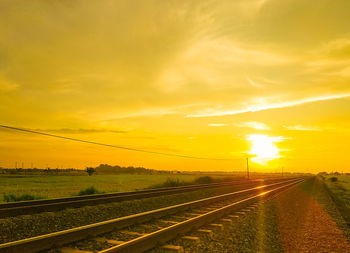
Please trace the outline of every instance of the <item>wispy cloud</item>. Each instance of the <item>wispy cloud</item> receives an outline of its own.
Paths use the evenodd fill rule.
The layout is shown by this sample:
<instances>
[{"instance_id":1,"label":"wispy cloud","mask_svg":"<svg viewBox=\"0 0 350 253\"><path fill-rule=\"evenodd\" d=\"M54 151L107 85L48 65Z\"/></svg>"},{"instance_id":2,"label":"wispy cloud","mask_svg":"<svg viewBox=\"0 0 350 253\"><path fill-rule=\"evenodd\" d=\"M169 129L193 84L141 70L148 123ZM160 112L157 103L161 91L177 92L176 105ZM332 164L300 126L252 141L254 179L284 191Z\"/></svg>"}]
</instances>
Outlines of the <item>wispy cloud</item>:
<instances>
[{"instance_id":1,"label":"wispy cloud","mask_svg":"<svg viewBox=\"0 0 350 253\"><path fill-rule=\"evenodd\" d=\"M247 122L235 124L235 125L239 127L243 127L252 128L258 130L267 130L271 129L270 127L263 123L254 121L249 121L251 122Z\"/></svg>"},{"instance_id":2,"label":"wispy cloud","mask_svg":"<svg viewBox=\"0 0 350 253\"><path fill-rule=\"evenodd\" d=\"M350 63L350 38L343 38L341 39L331 40L320 47L315 49L312 53L313 59L305 64L307 71L311 73L315 73L319 76L320 74L329 76L333 76L337 77L340 75L344 77L348 77L350 76L347 70Z\"/></svg>"},{"instance_id":3,"label":"wispy cloud","mask_svg":"<svg viewBox=\"0 0 350 253\"><path fill-rule=\"evenodd\" d=\"M19 85L17 83L6 80L0 80L0 91L10 91L15 90L19 88Z\"/></svg>"},{"instance_id":4,"label":"wispy cloud","mask_svg":"<svg viewBox=\"0 0 350 253\"><path fill-rule=\"evenodd\" d=\"M32 129L35 131L39 131L55 133L59 133L76 134L81 134L100 133L109 132L112 133L116 133L120 134L127 133L127 131L119 130L100 129L81 129L67 128L63 128L61 129Z\"/></svg>"},{"instance_id":5,"label":"wispy cloud","mask_svg":"<svg viewBox=\"0 0 350 253\"><path fill-rule=\"evenodd\" d=\"M322 101L332 100L346 98L350 97L350 93L346 93L344 94L328 95L316 97L312 97L298 100L284 102L278 103L269 103L271 104L252 106L244 109L238 110L223 110L217 111L209 109L205 112L200 112L197 114L190 114L185 116L188 117L212 117L225 116L234 115L252 112L256 112L273 109L277 109L289 107L292 107L304 104Z\"/></svg>"},{"instance_id":6,"label":"wispy cloud","mask_svg":"<svg viewBox=\"0 0 350 253\"><path fill-rule=\"evenodd\" d=\"M325 45L325 46L320 49L320 53L334 59L348 59L350 55L350 39L348 38L341 38L343 39L339 39L331 41Z\"/></svg>"},{"instance_id":7,"label":"wispy cloud","mask_svg":"<svg viewBox=\"0 0 350 253\"><path fill-rule=\"evenodd\" d=\"M289 130L300 131L321 131L321 128L316 127L312 126L296 125L292 126L282 126L285 128Z\"/></svg>"},{"instance_id":8,"label":"wispy cloud","mask_svg":"<svg viewBox=\"0 0 350 253\"><path fill-rule=\"evenodd\" d=\"M265 86L260 83L258 83L254 81L249 77L247 77L247 79L248 83L252 85L253 87L262 88Z\"/></svg>"},{"instance_id":9,"label":"wispy cloud","mask_svg":"<svg viewBox=\"0 0 350 253\"><path fill-rule=\"evenodd\" d=\"M212 123L208 124L208 126L217 127L223 126L227 126L227 124L217 123Z\"/></svg>"},{"instance_id":10,"label":"wispy cloud","mask_svg":"<svg viewBox=\"0 0 350 253\"><path fill-rule=\"evenodd\" d=\"M285 57L268 51L266 50L262 50L247 48L241 45L236 44L230 40L219 38L221 39L209 40L203 40L197 43L195 46L191 47L191 50L187 52L187 56L204 56L203 52L206 52L205 57L208 60L214 60L215 62L230 63L250 63L262 65L272 65L285 63L289 63L291 59Z\"/></svg>"},{"instance_id":11,"label":"wispy cloud","mask_svg":"<svg viewBox=\"0 0 350 253\"><path fill-rule=\"evenodd\" d=\"M170 64L162 71L154 85L162 91L168 93L183 89L192 83L200 83L204 85L217 87L234 86L244 86L246 82L255 87L260 87L264 86L250 77L245 77L239 70L244 65L254 68L258 66L277 66L289 64L295 60L285 56L268 50L263 48L250 47L242 43L237 43L236 41L225 38L209 38L205 37L197 40L192 43Z\"/></svg>"}]
</instances>

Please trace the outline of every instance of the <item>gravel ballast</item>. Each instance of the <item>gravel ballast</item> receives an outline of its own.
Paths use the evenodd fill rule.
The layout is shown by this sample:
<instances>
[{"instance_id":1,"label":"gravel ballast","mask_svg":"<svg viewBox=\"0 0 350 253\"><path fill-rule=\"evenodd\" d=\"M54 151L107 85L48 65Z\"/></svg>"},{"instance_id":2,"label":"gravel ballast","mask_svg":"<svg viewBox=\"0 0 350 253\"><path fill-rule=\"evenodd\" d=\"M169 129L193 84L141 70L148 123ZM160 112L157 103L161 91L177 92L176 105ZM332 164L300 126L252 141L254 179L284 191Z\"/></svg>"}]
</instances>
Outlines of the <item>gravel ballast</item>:
<instances>
[{"instance_id":1,"label":"gravel ballast","mask_svg":"<svg viewBox=\"0 0 350 253\"><path fill-rule=\"evenodd\" d=\"M280 193L277 197L262 204L258 205L258 208L245 214L240 214L238 218L234 219L232 225L227 225L223 231L215 231L213 236L205 236L194 231L185 235L190 236L198 236L201 238L200 243L189 243L179 238L170 241L169 244L180 245L184 247L185 252L260 252L273 253L284 252L288 253L301 252L350 252L350 244L347 240L346 233L339 228L338 224L345 224L331 199L321 184L315 177L304 182L297 186ZM164 252L160 247L149 251L153 253ZM209 226L205 226L201 229L213 229ZM220 223L220 219L218 221L212 223Z\"/></svg>"},{"instance_id":2,"label":"gravel ballast","mask_svg":"<svg viewBox=\"0 0 350 253\"><path fill-rule=\"evenodd\" d=\"M195 200L239 190L249 187L253 187L259 184L237 185L213 189L198 190L193 192L154 197L145 199L98 205L72 209L68 209L56 212L49 212L30 215L25 215L4 219L0 219L0 243L8 242L63 230L94 223L142 212Z\"/></svg>"}]
</instances>

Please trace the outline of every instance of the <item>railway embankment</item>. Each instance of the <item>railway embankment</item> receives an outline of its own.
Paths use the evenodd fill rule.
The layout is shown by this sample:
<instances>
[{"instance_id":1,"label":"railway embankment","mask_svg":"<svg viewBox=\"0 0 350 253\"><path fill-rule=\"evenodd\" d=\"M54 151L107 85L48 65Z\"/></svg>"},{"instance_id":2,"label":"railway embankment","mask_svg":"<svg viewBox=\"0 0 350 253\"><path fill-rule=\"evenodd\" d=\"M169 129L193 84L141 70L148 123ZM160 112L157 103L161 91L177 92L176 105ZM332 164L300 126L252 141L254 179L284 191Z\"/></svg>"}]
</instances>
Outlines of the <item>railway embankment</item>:
<instances>
[{"instance_id":1,"label":"railway embankment","mask_svg":"<svg viewBox=\"0 0 350 253\"><path fill-rule=\"evenodd\" d=\"M135 200L81 207L82 208L71 208L54 212L47 212L29 215L23 215L0 219L0 243L8 242L45 234L103 221L150 210L178 204L213 196L243 189L259 185L260 183L246 184L209 189L200 189L196 191L161 196Z\"/></svg>"}]
</instances>

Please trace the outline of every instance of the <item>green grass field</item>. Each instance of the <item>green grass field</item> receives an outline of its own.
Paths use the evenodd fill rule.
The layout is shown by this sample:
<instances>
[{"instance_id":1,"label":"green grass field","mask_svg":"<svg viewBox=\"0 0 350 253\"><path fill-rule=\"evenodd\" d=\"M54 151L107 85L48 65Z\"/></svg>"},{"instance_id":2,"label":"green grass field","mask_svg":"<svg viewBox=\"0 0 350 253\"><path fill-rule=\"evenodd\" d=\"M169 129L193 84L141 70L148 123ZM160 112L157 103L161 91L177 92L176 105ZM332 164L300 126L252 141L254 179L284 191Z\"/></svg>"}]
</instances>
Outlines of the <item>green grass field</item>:
<instances>
[{"instance_id":1,"label":"green grass field","mask_svg":"<svg viewBox=\"0 0 350 253\"><path fill-rule=\"evenodd\" d=\"M347 224L350 225L350 175L326 175L328 176L324 176L323 182L324 181L330 193L333 200L337 206ZM337 177L337 181L333 182L329 179L333 177Z\"/></svg>"},{"instance_id":2,"label":"green grass field","mask_svg":"<svg viewBox=\"0 0 350 253\"><path fill-rule=\"evenodd\" d=\"M22 196L28 194L36 198L54 198L76 196L80 191L93 186L100 192L120 192L138 190L154 186L162 187L163 183L170 180L182 184L183 182L192 183L197 178L205 176L209 176L216 181L229 180L240 180L246 177L244 173L229 174L227 173L216 174L212 173L181 173L177 174L165 173L159 174L95 174L91 176L75 174L69 175L56 175L38 174L34 175L18 174L0 174L0 202L4 202L4 195ZM279 177L279 174L266 174L252 173L251 178L258 178Z\"/></svg>"},{"instance_id":3,"label":"green grass field","mask_svg":"<svg viewBox=\"0 0 350 253\"><path fill-rule=\"evenodd\" d=\"M127 174L116 175L70 176L40 175L0 175L0 201L3 201L3 194L14 194L16 195L29 194L46 198L66 197L78 194L80 190L93 186L102 192L108 192L129 191L146 188L153 185L163 183L169 178L177 178L182 181L191 181L199 176L193 175L179 175L161 174L149 175Z\"/></svg>"},{"instance_id":4,"label":"green grass field","mask_svg":"<svg viewBox=\"0 0 350 253\"><path fill-rule=\"evenodd\" d=\"M350 175L339 175L335 176L333 175L329 175L325 177L325 182L329 188L333 192L347 203L350 209ZM333 182L329 179L333 177L339 178L338 179L336 182Z\"/></svg>"}]
</instances>

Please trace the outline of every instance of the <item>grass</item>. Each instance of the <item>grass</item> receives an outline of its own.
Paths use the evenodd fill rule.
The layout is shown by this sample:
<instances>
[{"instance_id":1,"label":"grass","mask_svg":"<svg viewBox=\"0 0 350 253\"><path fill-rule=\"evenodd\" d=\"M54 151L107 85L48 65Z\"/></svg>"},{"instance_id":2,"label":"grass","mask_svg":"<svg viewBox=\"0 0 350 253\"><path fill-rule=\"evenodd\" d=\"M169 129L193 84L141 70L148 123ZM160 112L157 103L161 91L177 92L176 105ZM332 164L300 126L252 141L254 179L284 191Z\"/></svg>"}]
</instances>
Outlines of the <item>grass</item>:
<instances>
[{"instance_id":1,"label":"grass","mask_svg":"<svg viewBox=\"0 0 350 253\"><path fill-rule=\"evenodd\" d=\"M33 200L44 199L45 197L40 196L36 196L29 194L16 195L11 193L9 194L4 193L3 196L3 200L6 202L13 202L24 201Z\"/></svg>"},{"instance_id":2,"label":"grass","mask_svg":"<svg viewBox=\"0 0 350 253\"><path fill-rule=\"evenodd\" d=\"M48 212L29 215L24 215L3 219L0 223L0 243L3 243L30 237L80 226L133 214L173 205L226 193L233 191L245 189L246 185L233 185L235 186L224 187L217 189L204 189L197 191L176 194L142 199L129 201L117 202L71 209L67 209L55 212Z\"/></svg>"},{"instance_id":3,"label":"grass","mask_svg":"<svg viewBox=\"0 0 350 253\"><path fill-rule=\"evenodd\" d=\"M167 178L165 182L159 184L155 184L148 187L146 188L152 189L156 188L173 187L177 187L179 186L190 185L191 183L192 182L180 180L179 178Z\"/></svg>"},{"instance_id":4,"label":"grass","mask_svg":"<svg viewBox=\"0 0 350 253\"><path fill-rule=\"evenodd\" d=\"M350 227L350 176L348 175L341 175L335 176L331 175L333 176L326 176L322 179L325 184L326 188L330 194L333 200L348 226ZM337 178L336 180L333 178Z\"/></svg>"},{"instance_id":5,"label":"grass","mask_svg":"<svg viewBox=\"0 0 350 253\"><path fill-rule=\"evenodd\" d=\"M118 175L94 175L90 176L86 175L71 176L47 175L16 175L12 176L6 175L0 175L0 195L11 194L19 196L27 194L34 196L44 196L48 198L54 198L76 196L81 190L92 186L102 192L117 192L130 191L148 188L153 185L158 184L162 184L168 180L169 187L173 184L180 184L184 182L188 183L193 181L199 175L191 174L156 174L152 175L146 174L120 174ZM6 201L1 196L0 197L0 201Z\"/></svg>"},{"instance_id":6,"label":"grass","mask_svg":"<svg viewBox=\"0 0 350 253\"><path fill-rule=\"evenodd\" d=\"M85 189L81 190L80 191L78 194L80 196L86 195L97 194L104 193L98 190L93 186L91 186Z\"/></svg>"},{"instance_id":7,"label":"grass","mask_svg":"<svg viewBox=\"0 0 350 253\"><path fill-rule=\"evenodd\" d=\"M197 184L205 184L214 183L216 181L213 177L207 176L202 176L204 177L199 177L194 180L194 183ZM229 179L225 181L230 181Z\"/></svg>"},{"instance_id":8,"label":"grass","mask_svg":"<svg viewBox=\"0 0 350 253\"><path fill-rule=\"evenodd\" d=\"M183 186L187 185L198 184L207 184L219 182L226 182L230 181L237 180L237 178L231 177L220 177L204 176L200 176L202 177L198 177L191 181L185 181L181 180L178 178L166 178L168 179L164 182L160 184L151 185L151 186L147 188L153 189L155 188L174 187Z\"/></svg>"},{"instance_id":9,"label":"grass","mask_svg":"<svg viewBox=\"0 0 350 253\"><path fill-rule=\"evenodd\" d=\"M239 173L232 174L224 173L218 174L210 173L209 175L205 173L178 173L174 174L168 173L160 174L108 174L87 176L87 174L79 175L48 175L44 174L30 175L21 174L21 175L0 174L0 195L8 194L12 194L16 196L28 195L35 196L44 196L47 198L55 198L75 196L82 190L86 189L92 186L100 192L121 192L138 190L148 188L178 186L195 183L208 183L232 180L239 180L244 178L245 174ZM270 177L279 175L261 174L251 174L256 178ZM0 202L8 201L0 196Z\"/></svg>"}]
</instances>

